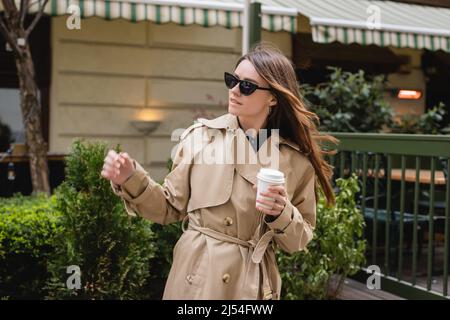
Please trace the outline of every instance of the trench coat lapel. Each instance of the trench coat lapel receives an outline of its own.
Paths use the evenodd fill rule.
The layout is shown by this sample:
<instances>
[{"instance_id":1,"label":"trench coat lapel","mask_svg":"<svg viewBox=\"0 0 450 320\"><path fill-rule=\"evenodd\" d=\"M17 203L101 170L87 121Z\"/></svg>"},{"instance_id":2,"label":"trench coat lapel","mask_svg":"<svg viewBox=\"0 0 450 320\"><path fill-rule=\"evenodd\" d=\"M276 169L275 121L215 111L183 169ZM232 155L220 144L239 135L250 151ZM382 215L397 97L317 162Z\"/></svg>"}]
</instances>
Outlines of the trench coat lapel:
<instances>
[{"instance_id":1,"label":"trench coat lapel","mask_svg":"<svg viewBox=\"0 0 450 320\"><path fill-rule=\"evenodd\" d=\"M236 146L233 151L236 152L235 158L235 169L244 179L253 184L257 183L256 175L257 175L261 167L262 167L258 159L257 153L255 152L253 148L250 144L243 130L239 128L236 132L234 140Z\"/></svg>"}]
</instances>

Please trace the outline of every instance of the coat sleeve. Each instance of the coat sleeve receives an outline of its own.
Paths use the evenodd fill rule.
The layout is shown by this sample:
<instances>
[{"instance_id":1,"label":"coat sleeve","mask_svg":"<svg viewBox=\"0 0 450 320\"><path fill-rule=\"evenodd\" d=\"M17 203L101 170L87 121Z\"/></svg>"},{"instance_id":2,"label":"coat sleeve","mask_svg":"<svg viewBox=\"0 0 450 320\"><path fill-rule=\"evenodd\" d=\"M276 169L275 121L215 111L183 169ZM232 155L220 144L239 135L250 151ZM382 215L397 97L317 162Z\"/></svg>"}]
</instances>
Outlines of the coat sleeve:
<instances>
[{"instance_id":1,"label":"coat sleeve","mask_svg":"<svg viewBox=\"0 0 450 320\"><path fill-rule=\"evenodd\" d=\"M135 170L131 176L120 186L110 183L114 193L123 199L127 213L131 216L140 216L148 220L161 224L168 224L182 220L187 215L187 206L190 196L190 175L192 162L186 149L192 141L192 133L183 138L186 132L182 134L174 159L171 172L165 177L163 185L155 182L139 163L134 160Z\"/></svg>"},{"instance_id":2,"label":"coat sleeve","mask_svg":"<svg viewBox=\"0 0 450 320\"><path fill-rule=\"evenodd\" d=\"M265 219L266 224L275 232L274 239L281 249L289 253L293 253L298 251L305 250L307 245L312 239L316 221L316 202L314 189L315 181L315 171L313 166L308 161L308 166L300 180L301 181L293 196L292 200L288 200L283 211L275 220L268 222L267 215Z\"/></svg>"}]
</instances>

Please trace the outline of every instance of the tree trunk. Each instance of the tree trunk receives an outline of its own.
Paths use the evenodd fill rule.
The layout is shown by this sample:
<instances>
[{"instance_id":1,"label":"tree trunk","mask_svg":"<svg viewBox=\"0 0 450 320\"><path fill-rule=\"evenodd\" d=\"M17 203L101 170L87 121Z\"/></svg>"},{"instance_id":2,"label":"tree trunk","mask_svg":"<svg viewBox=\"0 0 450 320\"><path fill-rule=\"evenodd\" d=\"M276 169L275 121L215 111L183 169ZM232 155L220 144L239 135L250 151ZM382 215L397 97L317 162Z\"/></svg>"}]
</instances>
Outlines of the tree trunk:
<instances>
[{"instance_id":1,"label":"tree trunk","mask_svg":"<svg viewBox=\"0 0 450 320\"><path fill-rule=\"evenodd\" d=\"M26 139L26 144L29 156L30 172L32 181L33 193L44 192L50 195L49 174L47 159L47 144L44 140L42 135L40 114L41 110L40 100L38 96L38 88L36 83L35 70L28 41L22 48L22 53L21 57L16 57L16 63L21 92L21 109L24 122L24 127Z\"/></svg>"},{"instance_id":2,"label":"tree trunk","mask_svg":"<svg viewBox=\"0 0 450 320\"><path fill-rule=\"evenodd\" d=\"M35 74L34 64L32 58L28 39L30 34L42 16L45 7L49 0L39 1L40 8L27 28L25 28L24 24L30 3L30 0L21 0L19 9L14 0L1 0L4 11L0 16L0 33L2 34L14 53L20 87L21 103L21 108L24 126L26 140L26 144L28 151L31 177L32 181L33 193L44 192L50 195L49 174L47 159L47 146L43 138L41 126L41 111L40 100L38 96L38 89Z\"/></svg>"}]
</instances>

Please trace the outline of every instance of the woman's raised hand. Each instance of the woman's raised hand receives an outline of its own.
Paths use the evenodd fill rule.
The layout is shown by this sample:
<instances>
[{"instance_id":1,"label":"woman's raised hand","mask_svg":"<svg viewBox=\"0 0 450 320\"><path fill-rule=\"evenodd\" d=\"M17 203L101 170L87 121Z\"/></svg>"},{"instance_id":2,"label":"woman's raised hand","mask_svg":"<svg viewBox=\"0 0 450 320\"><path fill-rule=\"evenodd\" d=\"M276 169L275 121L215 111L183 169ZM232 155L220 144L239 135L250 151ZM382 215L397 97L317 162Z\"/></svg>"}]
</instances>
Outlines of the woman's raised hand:
<instances>
[{"instance_id":1,"label":"woman's raised hand","mask_svg":"<svg viewBox=\"0 0 450 320\"><path fill-rule=\"evenodd\" d=\"M114 184L119 185L123 184L133 173L135 169L134 165L133 160L126 152L122 152L118 154L115 150L109 150L107 155L104 160L104 164L101 172L101 176L113 182Z\"/></svg>"}]
</instances>

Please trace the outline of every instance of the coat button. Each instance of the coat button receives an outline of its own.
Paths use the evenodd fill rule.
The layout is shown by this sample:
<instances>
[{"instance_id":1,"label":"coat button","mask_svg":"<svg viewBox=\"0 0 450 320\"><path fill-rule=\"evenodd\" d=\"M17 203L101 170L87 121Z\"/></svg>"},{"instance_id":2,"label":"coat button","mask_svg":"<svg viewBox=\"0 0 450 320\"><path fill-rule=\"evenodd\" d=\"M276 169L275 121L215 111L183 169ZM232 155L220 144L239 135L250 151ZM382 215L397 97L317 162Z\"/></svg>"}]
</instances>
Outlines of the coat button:
<instances>
[{"instance_id":1,"label":"coat button","mask_svg":"<svg viewBox=\"0 0 450 320\"><path fill-rule=\"evenodd\" d=\"M228 283L230 282L230 278L231 278L230 274L226 273L225 273L222 278L222 281L227 284Z\"/></svg>"},{"instance_id":2,"label":"coat button","mask_svg":"<svg viewBox=\"0 0 450 320\"><path fill-rule=\"evenodd\" d=\"M224 220L224 224L227 226L231 226L233 223L233 219L230 217L226 217Z\"/></svg>"},{"instance_id":3,"label":"coat button","mask_svg":"<svg viewBox=\"0 0 450 320\"><path fill-rule=\"evenodd\" d=\"M186 279L189 284L192 284L192 275L188 274L190 275L187 275Z\"/></svg>"}]
</instances>

